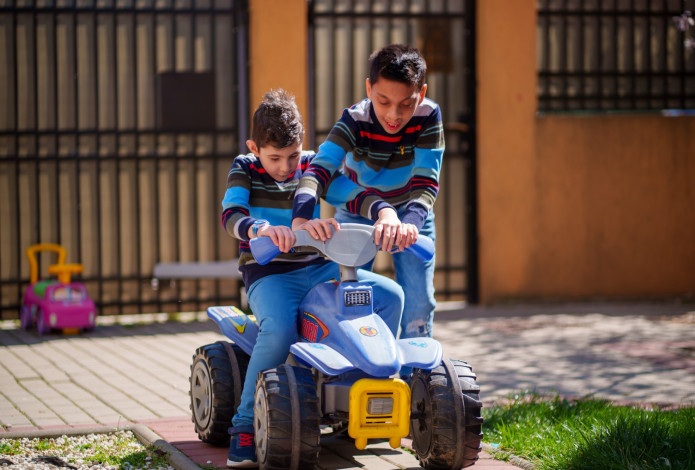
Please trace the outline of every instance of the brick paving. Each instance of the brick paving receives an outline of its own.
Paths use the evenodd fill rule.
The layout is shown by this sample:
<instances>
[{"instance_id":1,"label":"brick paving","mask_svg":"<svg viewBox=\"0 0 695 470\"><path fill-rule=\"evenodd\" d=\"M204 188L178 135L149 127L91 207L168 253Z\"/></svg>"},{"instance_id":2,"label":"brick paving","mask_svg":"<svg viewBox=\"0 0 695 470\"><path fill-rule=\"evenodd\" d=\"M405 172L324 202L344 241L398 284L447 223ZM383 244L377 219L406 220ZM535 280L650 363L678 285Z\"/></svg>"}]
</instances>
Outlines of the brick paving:
<instances>
[{"instance_id":1,"label":"brick paving","mask_svg":"<svg viewBox=\"0 0 695 470\"><path fill-rule=\"evenodd\" d=\"M554 392L569 396L592 395L616 401L682 405L695 403L695 306L664 304L529 305L485 308L443 304L437 312L434 337L442 342L446 356L469 361L476 370L483 400L488 403L508 397L511 392L529 389ZM199 464L223 465L227 450L210 447L197 441L190 419L188 388L191 358L197 347L223 339L216 326L199 313L184 321L166 322L163 315L114 318L102 318L95 332L71 336L53 334L41 337L34 331L23 331L10 322L0 322L0 437L3 432L73 429L97 425L144 424ZM321 469L388 469L420 468L410 453L392 449L385 443L370 444L364 451L357 451L349 440L336 438L322 442ZM475 468L511 470L518 467L494 460L484 453Z\"/></svg>"},{"instance_id":2,"label":"brick paving","mask_svg":"<svg viewBox=\"0 0 695 470\"><path fill-rule=\"evenodd\" d=\"M336 436L331 438L322 440L322 446L318 468L322 470L355 470L359 469L378 470L421 469L416 458L412 455L399 449L392 449L387 442L370 442L364 450L355 449L353 441L346 437ZM191 418L147 421L143 423L168 442L175 446L197 464L201 466L210 465L220 468L225 467L227 455L227 448L216 447L202 443L198 440L191 424ZM488 453L482 451L479 461L472 468L483 468L487 470L514 470L519 468L507 463L492 459ZM409 446L409 440L403 439L403 446Z\"/></svg>"}]
</instances>

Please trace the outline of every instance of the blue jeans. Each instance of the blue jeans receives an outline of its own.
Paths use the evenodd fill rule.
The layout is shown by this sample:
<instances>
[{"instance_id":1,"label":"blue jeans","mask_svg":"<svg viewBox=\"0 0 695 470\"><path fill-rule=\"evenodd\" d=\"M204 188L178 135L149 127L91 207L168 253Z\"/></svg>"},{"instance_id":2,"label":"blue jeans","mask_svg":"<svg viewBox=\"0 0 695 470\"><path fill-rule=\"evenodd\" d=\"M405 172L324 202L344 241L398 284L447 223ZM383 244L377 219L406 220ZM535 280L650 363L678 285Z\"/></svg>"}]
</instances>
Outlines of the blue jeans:
<instances>
[{"instance_id":1,"label":"blue jeans","mask_svg":"<svg viewBox=\"0 0 695 470\"><path fill-rule=\"evenodd\" d=\"M400 338L425 337L432 337L433 320L436 303L434 295L434 282L435 260L434 256L429 262L423 262L413 254L402 252L392 254L397 283L402 286L405 296L405 303L401 323ZM357 223L373 225L373 221L350 213L338 208L335 217L340 223ZM434 212L430 211L425 223L419 233L435 240ZM373 261L361 267L370 271L373 265ZM404 208L397 210L399 218L403 216Z\"/></svg>"},{"instance_id":2,"label":"blue jeans","mask_svg":"<svg viewBox=\"0 0 695 470\"><path fill-rule=\"evenodd\" d=\"M275 367L285 362L289 353L290 346L298 340L297 326L298 310L302 300L311 288L320 283L333 279L340 279L338 264L329 263L321 266L310 266L287 273L266 276L253 283L247 292L249 304L255 315L260 329L248 366L239 406L232 420L233 427L253 425L253 402L258 373L263 370ZM358 270L358 280L367 282L373 289L373 309L384 321L396 337L404 302L403 292L398 284L387 278L368 271Z\"/></svg>"}]
</instances>

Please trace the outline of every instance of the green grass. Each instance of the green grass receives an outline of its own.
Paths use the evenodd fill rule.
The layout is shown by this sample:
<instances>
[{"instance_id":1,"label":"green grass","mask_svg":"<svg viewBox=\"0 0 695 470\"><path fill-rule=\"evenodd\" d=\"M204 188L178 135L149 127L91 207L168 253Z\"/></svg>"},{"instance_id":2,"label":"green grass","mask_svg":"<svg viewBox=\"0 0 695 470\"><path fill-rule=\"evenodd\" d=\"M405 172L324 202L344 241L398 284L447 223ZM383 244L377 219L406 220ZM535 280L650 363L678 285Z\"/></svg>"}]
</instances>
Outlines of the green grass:
<instances>
[{"instance_id":1,"label":"green grass","mask_svg":"<svg viewBox=\"0 0 695 470\"><path fill-rule=\"evenodd\" d=\"M695 408L683 408L671 411L615 406L606 401L587 399L571 401L558 397L544 397L534 394L523 394L512 399L508 404L483 409L485 442L498 445L500 450L514 454L531 462L540 470L677 470L695 469Z\"/></svg>"},{"instance_id":2,"label":"green grass","mask_svg":"<svg viewBox=\"0 0 695 470\"><path fill-rule=\"evenodd\" d=\"M31 455L37 451L44 455L59 457L70 463L75 463L79 460L91 462L92 465L96 464L116 466L120 469L143 468L155 469L168 466L165 455L153 447L142 446L131 432L123 431L113 433L104 435L100 438L96 438L93 442L81 442L73 438L63 436L56 438L38 438L21 440L17 439L0 439L0 456Z\"/></svg>"},{"instance_id":3,"label":"green grass","mask_svg":"<svg viewBox=\"0 0 695 470\"><path fill-rule=\"evenodd\" d=\"M9 442L4 442L0 443L0 455L14 455L18 453L20 446L19 442L15 441L11 441Z\"/></svg>"}]
</instances>

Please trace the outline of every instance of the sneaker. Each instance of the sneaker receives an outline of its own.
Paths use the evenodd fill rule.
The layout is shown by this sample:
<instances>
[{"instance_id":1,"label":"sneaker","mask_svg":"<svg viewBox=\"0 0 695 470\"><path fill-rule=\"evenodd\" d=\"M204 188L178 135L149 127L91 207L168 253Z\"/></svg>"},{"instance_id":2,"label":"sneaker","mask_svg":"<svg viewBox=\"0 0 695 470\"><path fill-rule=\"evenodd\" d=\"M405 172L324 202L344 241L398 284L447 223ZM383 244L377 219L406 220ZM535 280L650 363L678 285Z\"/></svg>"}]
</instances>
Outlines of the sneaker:
<instances>
[{"instance_id":1,"label":"sneaker","mask_svg":"<svg viewBox=\"0 0 695 470\"><path fill-rule=\"evenodd\" d=\"M238 468L257 468L256 448L254 438L254 433L240 429L230 428L231 439L227 462L227 467Z\"/></svg>"}]
</instances>

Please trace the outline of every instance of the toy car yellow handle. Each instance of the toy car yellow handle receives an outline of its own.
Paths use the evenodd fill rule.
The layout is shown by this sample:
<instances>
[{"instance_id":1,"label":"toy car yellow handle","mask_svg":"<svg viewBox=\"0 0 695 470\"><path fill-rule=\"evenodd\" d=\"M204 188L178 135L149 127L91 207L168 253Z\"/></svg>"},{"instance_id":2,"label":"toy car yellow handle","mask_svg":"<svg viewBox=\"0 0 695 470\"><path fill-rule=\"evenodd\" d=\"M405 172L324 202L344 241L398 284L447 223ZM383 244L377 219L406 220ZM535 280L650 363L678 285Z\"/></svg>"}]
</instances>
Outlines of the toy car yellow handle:
<instances>
[{"instance_id":1,"label":"toy car yellow handle","mask_svg":"<svg viewBox=\"0 0 695 470\"><path fill-rule=\"evenodd\" d=\"M69 284L71 279L71 274L77 274L83 272L83 265L79 264L56 264L48 266L48 272L57 276L59 281L63 284Z\"/></svg>"},{"instance_id":2,"label":"toy car yellow handle","mask_svg":"<svg viewBox=\"0 0 695 470\"><path fill-rule=\"evenodd\" d=\"M61 245L50 243L42 243L28 246L26 253L29 260L30 268L30 281L32 284L38 281L39 276L37 259L36 258L36 254L41 251L51 251L56 253L58 257L57 264L61 265L66 263L65 262L67 254L65 249Z\"/></svg>"}]
</instances>

